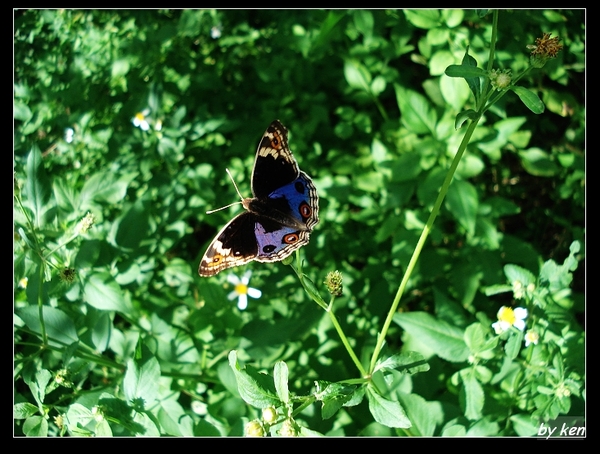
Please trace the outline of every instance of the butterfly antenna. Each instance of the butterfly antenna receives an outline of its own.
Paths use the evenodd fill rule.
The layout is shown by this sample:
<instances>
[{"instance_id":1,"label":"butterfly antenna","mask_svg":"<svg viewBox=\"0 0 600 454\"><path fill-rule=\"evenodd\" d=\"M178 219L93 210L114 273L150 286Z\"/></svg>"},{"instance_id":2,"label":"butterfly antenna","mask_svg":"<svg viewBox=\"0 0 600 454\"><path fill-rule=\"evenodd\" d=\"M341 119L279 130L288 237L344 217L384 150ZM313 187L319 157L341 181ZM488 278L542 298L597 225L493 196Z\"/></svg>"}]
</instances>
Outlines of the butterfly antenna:
<instances>
[{"instance_id":1,"label":"butterfly antenna","mask_svg":"<svg viewBox=\"0 0 600 454\"><path fill-rule=\"evenodd\" d=\"M228 168L226 168L226 171L230 178L234 186L237 193L241 200L243 200L244 199L239 190Z\"/></svg>"},{"instance_id":2,"label":"butterfly antenna","mask_svg":"<svg viewBox=\"0 0 600 454\"><path fill-rule=\"evenodd\" d=\"M241 200L242 201L232 203L223 207L216 209L207 211L206 214L211 214L218 211L229 208L230 207L237 204L241 204L243 200L243 197L240 192L229 170L226 167L226 171L230 178L235 188L235 189Z\"/></svg>"}]
</instances>

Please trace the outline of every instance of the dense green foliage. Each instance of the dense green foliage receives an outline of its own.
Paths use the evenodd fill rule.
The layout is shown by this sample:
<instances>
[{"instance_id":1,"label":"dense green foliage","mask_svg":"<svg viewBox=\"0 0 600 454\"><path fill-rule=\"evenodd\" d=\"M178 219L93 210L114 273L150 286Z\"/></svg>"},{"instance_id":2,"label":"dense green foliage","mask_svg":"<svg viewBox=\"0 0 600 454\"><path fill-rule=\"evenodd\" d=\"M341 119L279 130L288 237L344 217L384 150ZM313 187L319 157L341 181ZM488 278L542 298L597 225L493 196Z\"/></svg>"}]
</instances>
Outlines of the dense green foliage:
<instances>
[{"instance_id":1,"label":"dense green foliage","mask_svg":"<svg viewBox=\"0 0 600 454\"><path fill-rule=\"evenodd\" d=\"M208 435L403 435L422 436L533 435L560 416L585 417L584 253L585 249L585 10L577 10L151 10L15 10L14 15L14 384L14 434L31 436ZM303 170L312 177L320 196L320 223L292 263L251 263L207 279L197 276L198 261L215 233L241 209L239 205L206 216L206 211L240 200L224 169L229 168L243 196L250 196L250 175L259 138L274 118L290 129L290 146ZM242 311L230 297L233 282L251 269L250 286L263 292ZM546 61L532 61L529 54L546 50L537 40L546 33L559 38L562 49ZM333 297L324 283L338 280L341 271L343 293ZM499 75L512 76L505 91Z\"/></svg>"}]
</instances>

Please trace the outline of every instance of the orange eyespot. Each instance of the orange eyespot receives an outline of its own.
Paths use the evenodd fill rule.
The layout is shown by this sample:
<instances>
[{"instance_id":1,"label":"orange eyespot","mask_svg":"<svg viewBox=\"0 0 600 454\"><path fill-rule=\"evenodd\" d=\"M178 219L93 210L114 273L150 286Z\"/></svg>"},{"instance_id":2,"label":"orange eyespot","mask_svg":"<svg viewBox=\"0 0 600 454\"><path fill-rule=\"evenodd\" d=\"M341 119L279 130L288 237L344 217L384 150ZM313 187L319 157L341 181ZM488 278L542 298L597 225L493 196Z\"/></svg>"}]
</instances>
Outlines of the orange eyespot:
<instances>
[{"instance_id":1,"label":"orange eyespot","mask_svg":"<svg viewBox=\"0 0 600 454\"><path fill-rule=\"evenodd\" d=\"M271 144L272 148L279 150L281 147L281 141L279 135L275 133L272 138L271 140Z\"/></svg>"},{"instance_id":2,"label":"orange eyespot","mask_svg":"<svg viewBox=\"0 0 600 454\"><path fill-rule=\"evenodd\" d=\"M212 263L211 261L210 266L218 265L222 260L224 258L220 255L215 255L212 259Z\"/></svg>"},{"instance_id":3,"label":"orange eyespot","mask_svg":"<svg viewBox=\"0 0 600 454\"><path fill-rule=\"evenodd\" d=\"M312 208L306 203L304 203L300 205L299 210L300 213L303 218L305 219L309 218L312 214Z\"/></svg>"},{"instance_id":4,"label":"orange eyespot","mask_svg":"<svg viewBox=\"0 0 600 454\"><path fill-rule=\"evenodd\" d=\"M283 242L287 244L291 244L296 243L299 239L299 237L297 233L292 233L288 234L283 237Z\"/></svg>"}]
</instances>

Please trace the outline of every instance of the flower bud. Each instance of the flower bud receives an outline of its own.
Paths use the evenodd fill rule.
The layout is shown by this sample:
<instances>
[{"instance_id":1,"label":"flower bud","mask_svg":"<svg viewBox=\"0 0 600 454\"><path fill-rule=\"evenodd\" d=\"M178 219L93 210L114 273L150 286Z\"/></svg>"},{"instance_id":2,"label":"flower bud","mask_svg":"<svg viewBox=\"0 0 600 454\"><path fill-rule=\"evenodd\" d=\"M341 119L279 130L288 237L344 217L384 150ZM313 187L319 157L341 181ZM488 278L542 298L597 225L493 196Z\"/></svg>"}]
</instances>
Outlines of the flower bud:
<instances>
[{"instance_id":1,"label":"flower bud","mask_svg":"<svg viewBox=\"0 0 600 454\"><path fill-rule=\"evenodd\" d=\"M249 422L248 422L245 427L245 433L247 437L264 437L266 434L263 426L259 420L253 420Z\"/></svg>"},{"instance_id":2,"label":"flower bud","mask_svg":"<svg viewBox=\"0 0 600 454\"><path fill-rule=\"evenodd\" d=\"M268 407L263 409L262 412L262 417L263 421L269 424L273 424L277 419L277 413L275 408L271 406Z\"/></svg>"},{"instance_id":3,"label":"flower bud","mask_svg":"<svg viewBox=\"0 0 600 454\"><path fill-rule=\"evenodd\" d=\"M335 296L341 296L343 292L342 277L342 273L336 270L328 273L324 282L325 285L330 293Z\"/></svg>"}]
</instances>

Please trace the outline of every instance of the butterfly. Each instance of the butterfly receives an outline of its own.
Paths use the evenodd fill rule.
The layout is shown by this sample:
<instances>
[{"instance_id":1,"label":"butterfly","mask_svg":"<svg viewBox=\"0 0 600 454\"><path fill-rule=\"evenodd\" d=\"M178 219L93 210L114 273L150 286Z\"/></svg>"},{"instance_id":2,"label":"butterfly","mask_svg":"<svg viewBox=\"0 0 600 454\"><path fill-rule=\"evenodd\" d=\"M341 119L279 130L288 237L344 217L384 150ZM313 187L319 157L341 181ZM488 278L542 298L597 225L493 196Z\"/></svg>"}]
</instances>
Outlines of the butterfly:
<instances>
[{"instance_id":1,"label":"butterfly","mask_svg":"<svg viewBox=\"0 0 600 454\"><path fill-rule=\"evenodd\" d=\"M206 277L213 276L225 269L247 263L253 260L261 262L274 262L283 260L296 250L309 242L310 234L318 222L319 199L316 188L311 179L305 172L301 171L288 145L288 136L287 129L279 120L275 120L269 126L260 140L255 159L251 180L252 198L242 198L242 204L246 211L233 218L213 239L200 262L198 272L200 276Z\"/></svg>"}]
</instances>

